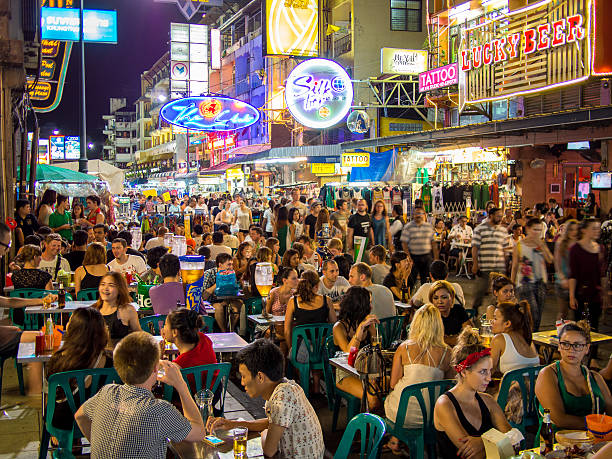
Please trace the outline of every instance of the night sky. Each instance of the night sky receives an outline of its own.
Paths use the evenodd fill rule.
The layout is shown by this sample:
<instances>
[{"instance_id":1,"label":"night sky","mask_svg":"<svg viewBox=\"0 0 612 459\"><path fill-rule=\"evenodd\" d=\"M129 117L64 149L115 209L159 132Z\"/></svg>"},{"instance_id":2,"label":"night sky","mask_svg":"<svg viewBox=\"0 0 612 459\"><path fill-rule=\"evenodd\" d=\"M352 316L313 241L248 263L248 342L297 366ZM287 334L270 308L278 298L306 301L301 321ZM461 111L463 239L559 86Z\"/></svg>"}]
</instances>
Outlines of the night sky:
<instances>
[{"instance_id":1,"label":"night sky","mask_svg":"<svg viewBox=\"0 0 612 459\"><path fill-rule=\"evenodd\" d=\"M118 41L117 45L107 44L85 44L86 70L87 125L87 139L96 143L95 151L100 152L105 136L102 132L104 125L103 115L109 113L109 97L127 97L127 109L134 110L133 104L140 95L140 75L154 64L168 49L170 22L187 22L176 5L167 3L157 3L153 0L85 0L85 9L115 9L118 13ZM48 137L54 129L59 129L63 135L79 135L79 125L80 115L79 96L80 50L77 43L72 50L61 103L53 112L38 114L42 138ZM191 22L198 22L203 15L197 13Z\"/></svg>"}]
</instances>

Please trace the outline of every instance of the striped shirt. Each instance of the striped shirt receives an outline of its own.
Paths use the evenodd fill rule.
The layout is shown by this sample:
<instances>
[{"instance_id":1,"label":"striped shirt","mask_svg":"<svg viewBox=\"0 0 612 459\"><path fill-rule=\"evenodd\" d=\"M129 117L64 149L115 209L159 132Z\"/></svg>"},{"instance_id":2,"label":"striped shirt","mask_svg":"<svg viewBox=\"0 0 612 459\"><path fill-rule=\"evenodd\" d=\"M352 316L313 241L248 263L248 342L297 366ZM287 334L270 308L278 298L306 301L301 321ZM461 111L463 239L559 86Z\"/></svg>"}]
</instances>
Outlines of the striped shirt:
<instances>
[{"instance_id":1,"label":"striped shirt","mask_svg":"<svg viewBox=\"0 0 612 459\"><path fill-rule=\"evenodd\" d=\"M476 227L473 232L472 246L478 248L478 264L481 271L494 271L505 272L505 260L504 249L509 247L508 233L505 228L500 225L494 226L489 224L488 219Z\"/></svg>"},{"instance_id":2,"label":"striped shirt","mask_svg":"<svg viewBox=\"0 0 612 459\"><path fill-rule=\"evenodd\" d=\"M431 253L432 249L432 241L434 237L434 229L432 225L426 222L419 225L414 221L411 221L404 226L401 236L401 241L407 244L409 249L410 254L417 255L425 255Z\"/></svg>"}]
</instances>

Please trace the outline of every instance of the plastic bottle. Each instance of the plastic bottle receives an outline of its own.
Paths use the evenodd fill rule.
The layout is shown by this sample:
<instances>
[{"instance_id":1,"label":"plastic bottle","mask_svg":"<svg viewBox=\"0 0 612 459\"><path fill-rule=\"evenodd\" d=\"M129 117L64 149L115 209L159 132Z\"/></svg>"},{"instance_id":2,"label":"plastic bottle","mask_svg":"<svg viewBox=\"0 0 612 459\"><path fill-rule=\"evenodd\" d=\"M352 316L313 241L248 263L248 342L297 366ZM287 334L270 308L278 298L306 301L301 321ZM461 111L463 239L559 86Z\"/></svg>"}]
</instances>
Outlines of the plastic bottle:
<instances>
[{"instance_id":1,"label":"plastic bottle","mask_svg":"<svg viewBox=\"0 0 612 459\"><path fill-rule=\"evenodd\" d=\"M50 316L46 318L45 335L45 350L49 351L53 349L53 340L54 326L52 318Z\"/></svg>"}]
</instances>

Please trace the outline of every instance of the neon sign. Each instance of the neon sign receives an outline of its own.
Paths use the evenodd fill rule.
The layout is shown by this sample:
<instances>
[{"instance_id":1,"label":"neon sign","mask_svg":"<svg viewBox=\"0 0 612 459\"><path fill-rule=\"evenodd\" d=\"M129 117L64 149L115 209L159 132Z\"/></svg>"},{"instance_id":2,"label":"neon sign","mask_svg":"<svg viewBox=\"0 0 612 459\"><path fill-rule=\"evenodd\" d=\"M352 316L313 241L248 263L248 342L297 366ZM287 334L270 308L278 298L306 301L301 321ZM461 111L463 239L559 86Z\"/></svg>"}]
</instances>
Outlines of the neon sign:
<instances>
[{"instance_id":1,"label":"neon sign","mask_svg":"<svg viewBox=\"0 0 612 459\"><path fill-rule=\"evenodd\" d=\"M447 65L430 70L419 74L419 92L424 92L453 85L459 83L459 78L458 63L452 63Z\"/></svg>"},{"instance_id":2,"label":"neon sign","mask_svg":"<svg viewBox=\"0 0 612 459\"><path fill-rule=\"evenodd\" d=\"M294 118L300 123L310 128L321 129L333 126L342 120L348 113L351 107L353 99L353 87L349 76L343 67L333 61L320 58L313 58L305 61L296 66L289 75L286 82L285 97L287 107Z\"/></svg>"},{"instance_id":3,"label":"neon sign","mask_svg":"<svg viewBox=\"0 0 612 459\"><path fill-rule=\"evenodd\" d=\"M251 105L236 99L220 96L201 96L184 98L172 101L162 107L160 114L167 122L186 129L211 132L222 131L231 131L245 128L254 124L260 119L260 112Z\"/></svg>"}]
</instances>

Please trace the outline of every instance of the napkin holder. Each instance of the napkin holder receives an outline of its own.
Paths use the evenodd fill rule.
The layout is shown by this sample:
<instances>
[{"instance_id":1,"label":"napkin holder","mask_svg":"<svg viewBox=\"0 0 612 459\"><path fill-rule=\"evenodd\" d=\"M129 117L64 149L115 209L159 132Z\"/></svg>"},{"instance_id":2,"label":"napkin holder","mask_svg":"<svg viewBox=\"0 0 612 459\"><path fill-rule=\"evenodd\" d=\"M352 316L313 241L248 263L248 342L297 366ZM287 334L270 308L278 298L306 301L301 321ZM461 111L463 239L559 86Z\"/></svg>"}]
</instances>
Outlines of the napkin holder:
<instances>
[{"instance_id":1,"label":"napkin holder","mask_svg":"<svg viewBox=\"0 0 612 459\"><path fill-rule=\"evenodd\" d=\"M485 449L487 459L507 459L516 455L513 444L519 443L523 439L522 435L517 429L513 429L505 434L493 428L483 434L481 438L482 438ZM520 435L520 439L516 434Z\"/></svg>"}]
</instances>

